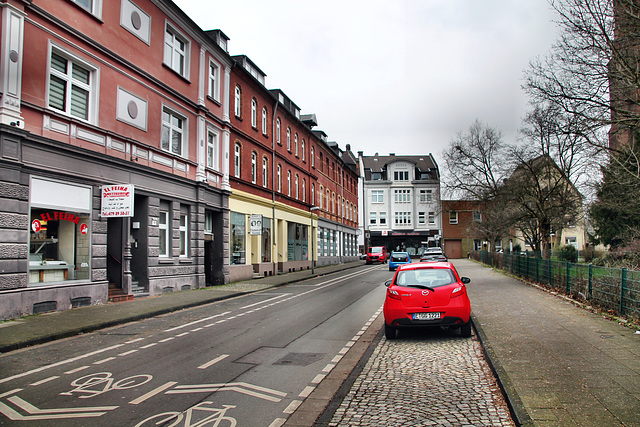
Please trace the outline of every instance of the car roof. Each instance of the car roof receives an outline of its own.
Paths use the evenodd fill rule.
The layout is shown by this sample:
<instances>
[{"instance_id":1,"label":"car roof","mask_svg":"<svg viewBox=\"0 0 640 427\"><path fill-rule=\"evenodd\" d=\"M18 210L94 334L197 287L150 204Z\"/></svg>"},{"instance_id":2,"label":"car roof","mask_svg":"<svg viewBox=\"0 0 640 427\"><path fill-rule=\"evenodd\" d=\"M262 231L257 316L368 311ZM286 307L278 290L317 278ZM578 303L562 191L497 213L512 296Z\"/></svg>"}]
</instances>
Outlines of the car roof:
<instances>
[{"instance_id":1,"label":"car roof","mask_svg":"<svg viewBox=\"0 0 640 427\"><path fill-rule=\"evenodd\" d=\"M407 254L408 256L408 252L404 251L393 251L392 254Z\"/></svg>"},{"instance_id":2,"label":"car roof","mask_svg":"<svg viewBox=\"0 0 640 427\"><path fill-rule=\"evenodd\" d=\"M410 270L420 269L439 268L454 269L453 263L449 262L442 261L442 262L418 263L406 264L402 269L403 271Z\"/></svg>"}]
</instances>

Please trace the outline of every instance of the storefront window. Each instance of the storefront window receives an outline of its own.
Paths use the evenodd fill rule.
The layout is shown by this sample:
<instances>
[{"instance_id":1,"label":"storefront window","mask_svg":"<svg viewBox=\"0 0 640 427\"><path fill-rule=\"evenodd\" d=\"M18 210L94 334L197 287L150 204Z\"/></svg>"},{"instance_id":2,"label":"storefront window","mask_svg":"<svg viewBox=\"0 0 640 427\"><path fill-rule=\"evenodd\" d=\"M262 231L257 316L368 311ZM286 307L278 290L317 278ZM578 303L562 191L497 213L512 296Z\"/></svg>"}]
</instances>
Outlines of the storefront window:
<instances>
[{"instance_id":1,"label":"storefront window","mask_svg":"<svg viewBox=\"0 0 640 427\"><path fill-rule=\"evenodd\" d=\"M29 256L29 283L33 284L71 280L88 280L90 276L90 214L50 209L31 208L31 222Z\"/></svg>"},{"instance_id":2,"label":"storefront window","mask_svg":"<svg viewBox=\"0 0 640 427\"><path fill-rule=\"evenodd\" d=\"M288 252L287 261L293 261L308 260L308 226L295 223L288 223Z\"/></svg>"},{"instance_id":3,"label":"storefront window","mask_svg":"<svg viewBox=\"0 0 640 427\"><path fill-rule=\"evenodd\" d=\"M231 245L232 249L230 261L231 265L245 265L246 229L246 224L245 215L240 213L230 212L231 232Z\"/></svg>"}]
</instances>

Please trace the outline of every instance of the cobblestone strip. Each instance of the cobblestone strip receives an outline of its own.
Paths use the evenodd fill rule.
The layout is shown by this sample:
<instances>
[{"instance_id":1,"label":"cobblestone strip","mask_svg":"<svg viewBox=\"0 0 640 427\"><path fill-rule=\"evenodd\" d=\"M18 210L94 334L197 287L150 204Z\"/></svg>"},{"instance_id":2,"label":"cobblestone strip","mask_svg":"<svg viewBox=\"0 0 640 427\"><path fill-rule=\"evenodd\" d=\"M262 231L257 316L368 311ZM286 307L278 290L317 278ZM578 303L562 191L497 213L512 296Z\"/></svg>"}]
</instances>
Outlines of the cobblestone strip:
<instances>
[{"instance_id":1,"label":"cobblestone strip","mask_svg":"<svg viewBox=\"0 0 640 427\"><path fill-rule=\"evenodd\" d=\"M482 353L481 345L476 338L461 338L448 332L406 332L396 340L381 340L340 406L334 414L329 426L498 426L511 427L515 425L511 419L507 406L494 377Z\"/></svg>"}]
</instances>

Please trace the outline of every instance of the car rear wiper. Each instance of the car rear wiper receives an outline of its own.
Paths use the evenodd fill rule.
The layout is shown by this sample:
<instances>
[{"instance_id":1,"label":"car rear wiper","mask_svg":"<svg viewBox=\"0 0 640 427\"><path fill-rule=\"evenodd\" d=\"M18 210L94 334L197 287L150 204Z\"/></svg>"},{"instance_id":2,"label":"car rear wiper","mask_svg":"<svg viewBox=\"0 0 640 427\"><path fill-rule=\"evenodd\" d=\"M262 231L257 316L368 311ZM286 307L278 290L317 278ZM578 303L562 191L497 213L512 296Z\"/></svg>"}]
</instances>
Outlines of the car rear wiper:
<instances>
[{"instance_id":1,"label":"car rear wiper","mask_svg":"<svg viewBox=\"0 0 640 427\"><path fill-rule=\"evenodd\" d=\"M408 287L414 287L420 289L424 289L428 290L432 292L435 292L435 289L431 287L425 285L421 285L413 284L411 285L405 285Z\"/></svg>"}]
</instances>

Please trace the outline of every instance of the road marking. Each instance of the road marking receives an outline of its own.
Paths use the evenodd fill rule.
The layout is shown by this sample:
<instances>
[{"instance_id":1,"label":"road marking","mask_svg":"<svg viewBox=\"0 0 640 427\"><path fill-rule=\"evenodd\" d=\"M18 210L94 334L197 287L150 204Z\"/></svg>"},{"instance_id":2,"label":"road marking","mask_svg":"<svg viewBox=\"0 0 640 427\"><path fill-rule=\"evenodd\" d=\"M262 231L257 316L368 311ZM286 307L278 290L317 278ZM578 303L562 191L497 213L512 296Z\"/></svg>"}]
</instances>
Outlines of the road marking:
<instances>
[{"instance_id":1,"label":"road marking","mask_svg":"<svg viewBox=\"0 0 640 427\"><path fill-rule=\"evenodd\" d=\"M241 310L242 310L259 305L261 305L274 300L282 298L286 296L293 295L290 293L286 293L281 295L280 295L273 298L269 299L245 306L238 308Z\"/></svg>"},{"instance_id":2,"label":"road marking","mask_svg":"<svg viewBox=\"0 0 640 427\"><path fill-rule=\"evenodd\" d=\"M115 359L115 357L111 357L98 361L94 362L93 364L95 365L99 365Z\"/></svg>"},{"instance_id":3,"label":"road marking","mask_svg":"<svg viewBox=\"0 0 640 427\"><path fill-rule=\"evenodd\" d=\"M0 393L0 398L2 398L8 396L12 394L15 394L23 390L22 388L17 388L19 389L14 389L1 394Z\"/></svg>"},{"instance_id":4,"label":"road marking","mask_svg":"<svg viewBox=\"0 0 640 427\"><path fill-rule=\"evenodd\" d=\"M153 343L140 347L142 349L146 349L157 345L159 343Z\"/></svg>"},{"instance_id":5,"label":"road marking","mask_svg":"<svg viewBox=\"0 0 640 427\"><path fill-rule=\"evenodd\" d=\"M319 384L326 376L326 374L319 374L310 382L313 384Z\"/></svg>"},{"instance_id":6,"label":"road marking","mask_svg":"<svg viewBox=\"0 0 640 427\"><path fill-rule=\"evenodd\" d=\"M321 371L327 373L331 372L331 370L337 365L333 364L327 364L323 370Z\"/></svg>"},{"instance_id":7,"label":"road marking","mask_svg":"<svg viewBox=\"0 0 640 427\"><path fill-rule=\"evenodd\" d=\"M128 403L136 405L143 402L148 399L160 393L161 393L167 389L174 386L178 382L167 382L167 383L145 394L130 402Z\"/></svg>"},{"instance_id":8,"label":"road marking","mask_svg":"<svg viewBox=\"0 0 640 427\"><path fill-rule=\"evenodd\" d=\"M0 411L11 420L37 420L60 419L71 418L98 417L107 413L106 411L117 409L119 406L97 407L73 408L40 409L16 396L12 396L7 400L30 415L24 416L0 401Z\"/></svg>"},{"instance_id":9,"label":"road marking","mask_svg":"<svg viewBox=\"0 0 640 427\"><path fill-rule=\"evenodd\" d=\"M309 396L315 389L315 387L311 386L307 386L298 396L298 397L305 398Z\"/></svg>"},{"instance_id":10,"label":"road marking","mask_svg":"<svg viewBox=\"0 0 640 427\"><path fill-rule=\"evenodd\" d=\"M293 400L288 406L283 412L283 413L288 414L293 414L298 407L302 404L302 401L298 400Z\"/></svg>"},{"instance_id":11,"label":"road marking","mask_svg":"<svg viewBox=\"0 0 640 427\"><path fill-rule=\"evenodd\" d=\"M275 402L281 401L281 397L286 397L287 393L282 392L275 390L242 382L235 382L237 383L215 384L185 385L177 386L175 389L167 391L166 394L178 394L201 393L211 393L219 391L234 391L251 396L270 401Z\"/></svg>"},{"instance_id":12,"label":"road marking","mask_svg":"<svg viewBox=\"0 0 640 427\"><path fill-rule=\"evenodd\" d=\"M163 332L170 332L190 326L203 322L219 317L224 316L232 312L228 311L223 313L217 314L216 315L201 319L185 324L168 329Z\"/></svg>"},{"instance_id":13,"label":"road marking","mask_svg":"<svg viewBox=\"0 0 640 427\"><path fill-rule=\"evenodd\" d=\"M230 356L227 354L226 354L218 357L198 367L198 369L206 369L216 363Z\"/></svg>"},{"instance_id":14,"label":"road marking","mask_svg":"<svg viewBox=\"0 0 640 427\"><path fill-rule=\"evenodd\" d=\"M37 386L45 383L56 379L60 377L58 376L53 376L39 381L29 384L31 386Z\"/></svg>"},{"instance_id":15,"label":"road marking","mask_svg":"<svg viewBox=\"0 0 640 427\"><path fill-rule=\"evenodd\" d=\"M118 354L118 356L126 356L130 354L138 352L140 350L135 349L122 353Z\"/></svg>"},{"instance_id":16,"label":"road marking","mask_svg":"<svg viewBox=\"0 0 640 427\"><path fill-rule=\"evenodd\" d=\"M91 366L85 365L63 373L66 375L73 374L86 369L90 367Z\"/></svg>"},{"instance_id":17,"label":"road marking","mask_svg":"<svg viewBox=\"0 0 640 427\"><path fill-rule=\"evenodd\" d=\"M287 420L283 418L277 418L268 426L271 427L281 427Z\"/></svg>"}]
</instances>

